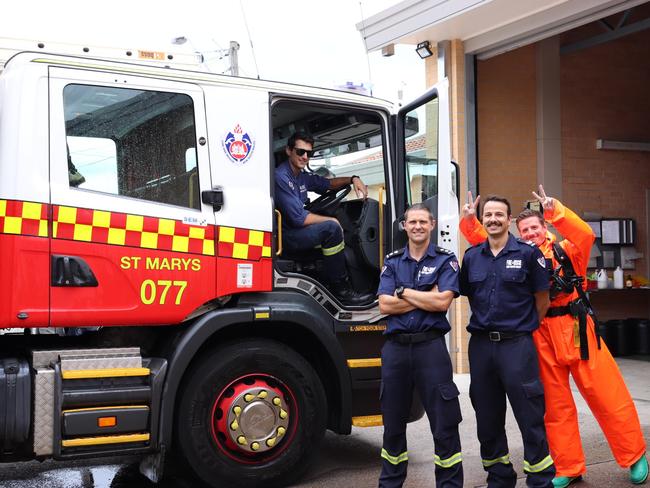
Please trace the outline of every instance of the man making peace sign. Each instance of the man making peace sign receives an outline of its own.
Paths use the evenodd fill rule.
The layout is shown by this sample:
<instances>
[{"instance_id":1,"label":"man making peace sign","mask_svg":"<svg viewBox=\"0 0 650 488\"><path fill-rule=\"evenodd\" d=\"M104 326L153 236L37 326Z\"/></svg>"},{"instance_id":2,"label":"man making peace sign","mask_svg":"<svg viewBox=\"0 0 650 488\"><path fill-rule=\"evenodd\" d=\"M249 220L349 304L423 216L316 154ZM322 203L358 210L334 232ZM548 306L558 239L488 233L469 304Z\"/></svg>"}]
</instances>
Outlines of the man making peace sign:
<instances>
[{"instance_id":1,"label":"man making peace sign","mask_svg":"<svg viewBox=\"0 0 650 488\"><path fill-rule=\"evenodd\" d=\"M643 483L648 478L648 463L645 456L646 447L637 412L617 365L606 346L597 340L594 323L581 296L579 280L571 284L572 278L584 277L595 236L590 226L559 201L547 195L540 184L539 193L531 192L541 205L543 213L526 209L515 219L521 237L536 244L556 271L551 287L551 306L540 326L533 335L539 358L540 374L545 390L545 423L550 450L556 467L556 477L553 481L554 487L561 488L581 479L586 470L585 460L579 434L577 413L569 382L570 373L604 432L616 460L621 467L630 469L630 481L635 484ZM488 237L476 217L480 196L474 199L469 191L468 201L462 208L461 231L471 245L482 242ZM565 237L558 245L555 236L547 230L546 219ZM565 261L559 269L560 261Z\"/></svg>"}]
</instances>

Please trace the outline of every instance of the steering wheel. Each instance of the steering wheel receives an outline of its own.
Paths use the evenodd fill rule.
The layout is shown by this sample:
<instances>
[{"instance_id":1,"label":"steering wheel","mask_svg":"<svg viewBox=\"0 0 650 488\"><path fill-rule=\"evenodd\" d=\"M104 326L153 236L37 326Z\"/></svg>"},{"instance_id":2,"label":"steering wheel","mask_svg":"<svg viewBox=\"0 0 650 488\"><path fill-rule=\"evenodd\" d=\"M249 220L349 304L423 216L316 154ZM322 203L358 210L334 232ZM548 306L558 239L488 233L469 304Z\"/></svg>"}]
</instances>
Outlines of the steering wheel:
<instances>
[{"instance_id":1,"label":"steering wheel","mask_svg":"<svg viewBox=\"0 0 650 488\"><path fill-rule=\"evenodd\" d=\"M348 185L335 189L331 189L312 202L305 205L305 209L312 213L328 216L333 216L335 211L338 207L343 199L349 194L352 189L352 185Z\"/></svg>"}]
</instances>

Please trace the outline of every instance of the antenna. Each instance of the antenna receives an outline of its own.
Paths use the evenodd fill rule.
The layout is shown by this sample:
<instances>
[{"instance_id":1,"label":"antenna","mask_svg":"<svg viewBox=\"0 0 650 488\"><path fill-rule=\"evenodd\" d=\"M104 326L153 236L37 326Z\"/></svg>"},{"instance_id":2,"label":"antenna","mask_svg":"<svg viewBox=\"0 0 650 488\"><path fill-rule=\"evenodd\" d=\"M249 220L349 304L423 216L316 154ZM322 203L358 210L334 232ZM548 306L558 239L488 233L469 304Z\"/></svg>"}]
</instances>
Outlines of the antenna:
<instances>
[{"instance_id":1,"label":"antenna","mask_svg":"<svg viewBox=\"0 0 650 488\"><path fill-rule=\"evenodd\" d=\"M256 59L255 51L250 33L249 27L248 26L246 14L243 5L242 0L240 0L240 6L242 13L243 18L246 29L249 42L251 47L253 60L257 77L257 79L260 79L259 71Z\"/></svg>"},{"instance_id":2,"label":"antenna","mask_svg":"<svg viewBox=\"0 0 650 488\"><path fill-rule=\"evenodd\" d=\"M364 34L363 39L366 56L367 61L368 73L370 88L370 94L372 97L372 85L373 87L372 78L371 67L368 50L367 40ZM365 32L365 17L363 13L362 0L359 0L359 5L361 17L361 20L363 28L363 32Z\"/></svg>"}]
</instances>

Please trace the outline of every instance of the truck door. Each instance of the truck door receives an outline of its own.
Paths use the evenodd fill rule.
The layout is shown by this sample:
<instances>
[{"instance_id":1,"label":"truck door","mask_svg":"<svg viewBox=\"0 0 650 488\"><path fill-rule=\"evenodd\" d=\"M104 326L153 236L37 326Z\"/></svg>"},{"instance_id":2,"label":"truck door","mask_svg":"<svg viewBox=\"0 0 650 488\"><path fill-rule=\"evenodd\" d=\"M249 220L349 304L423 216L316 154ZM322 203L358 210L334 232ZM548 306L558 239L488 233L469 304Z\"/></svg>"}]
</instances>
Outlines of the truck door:
<instances>
[{"instance_id":1,"label":"truck door","mask_svg":"<svg viewBox=\"0 0 650 488\"><path fill-rule=\"evenodd\" d=\"M129 68L129 75L87 70L73 68L50 68L50 174L52 217L51 258L51 325L55 327L159 324L177 324L216 295L214 207L202 203L201 190L211 190L203 91L195 85L138 76L138 68Z\"/></svg>"},{"instance_id":2,"label":"truck door","mask_svg":"<svg viewBox=\"0 0 650 488\"><path fill-rule=\"evenodd\" d=\"M273 284L272 242L273 210L269 153L269 92L255 87L231 86L206 86L205 91L210 149L210 159L213 184L222 190L224 204L215 214L218 231L216 250L217 260L217 296L256 291L271 291Z\"/></svg>"},{"instance_id":3,"label":"truck door","mask_svg":"<svg viewBox=\"0 0 650 488\"><path fill-rule=\"evenodd\" d=\"M448 98L448 80L445 79L414 101L404 106L397 114L395 126L396 139L395 150L396 214L399 220L408 206L417 203L424 203L432 212L437 222L432 238L433 242L442 247L458 253L458 241L457 232L459 220L458 180L459 176L457 164L451 160L450 140L450 118ZM404 247L407 236L402 232L394 232L394 248ZM416 133L414 120L419 121Z\"/></svg>"}]
</instances>

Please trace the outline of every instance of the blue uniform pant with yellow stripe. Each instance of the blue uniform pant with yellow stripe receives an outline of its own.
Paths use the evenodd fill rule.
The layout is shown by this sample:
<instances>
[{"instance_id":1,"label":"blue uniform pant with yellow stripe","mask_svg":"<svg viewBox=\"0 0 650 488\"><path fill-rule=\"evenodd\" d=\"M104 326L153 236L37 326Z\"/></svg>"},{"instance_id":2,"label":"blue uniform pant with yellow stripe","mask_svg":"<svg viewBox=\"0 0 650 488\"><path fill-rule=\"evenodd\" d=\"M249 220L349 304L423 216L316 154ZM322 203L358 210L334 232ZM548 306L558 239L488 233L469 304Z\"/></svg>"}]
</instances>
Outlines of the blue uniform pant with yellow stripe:
<instances>
[{"instance_id":1,"label":"blue uniform pant with yellow stripe","mask_svg":"<svg viewBox=\"0 0 650 488\"><path fill-rule=\"evenodd\" d=\"M344 250L343 230L336 221L327 221L313 224L298 228L293 228L283 227L283 246L290 252L296 252L303 251L319 247L324 257L324 272L329 283L336 283L342 281L347 275L343 250Z\"/></svg>"},{"instance_id":2,"label":"blue uniform pant with yellow stripe","mask_svg":"<svg viewBox=\"0 0 650 488\"><path fill-rule=\"evenodd\" d=\"M387 339L382 351L382 366L381 405L384 428L382 456L382 469L379 481L379 488L390 488L401 487L406 477L408 460L406 429L414 388L416 388L425 409L433 436L436 486L440 488L461 488L463 484L462 457L458 425L461 420L461 415L458 390L452 379L452 368L444 337L415 344L400 344Z\"/></svg>"},{"instance_id":3,"label":"blue uniform pant with yellow stripe","mask_svg":"<svg viewBox=\"0 0 650 488\"><path fill-rule=\"evenodd\" d=\"M505 429L506 394L511 406L522 436L524 447L524 470L527 474L527 487L550 488L555 474L555 468L549 453L544 424L544 391L540 380L537 354L531 335L526 335L497 342L490 340L487 334L472 334L468 349L471 376L470 397L476 414L478 435L481 447L481 455L484 468L488 473L488 488L514 488L516 484L516 474L511 463Z\"/></svg>"}]
</instances>

